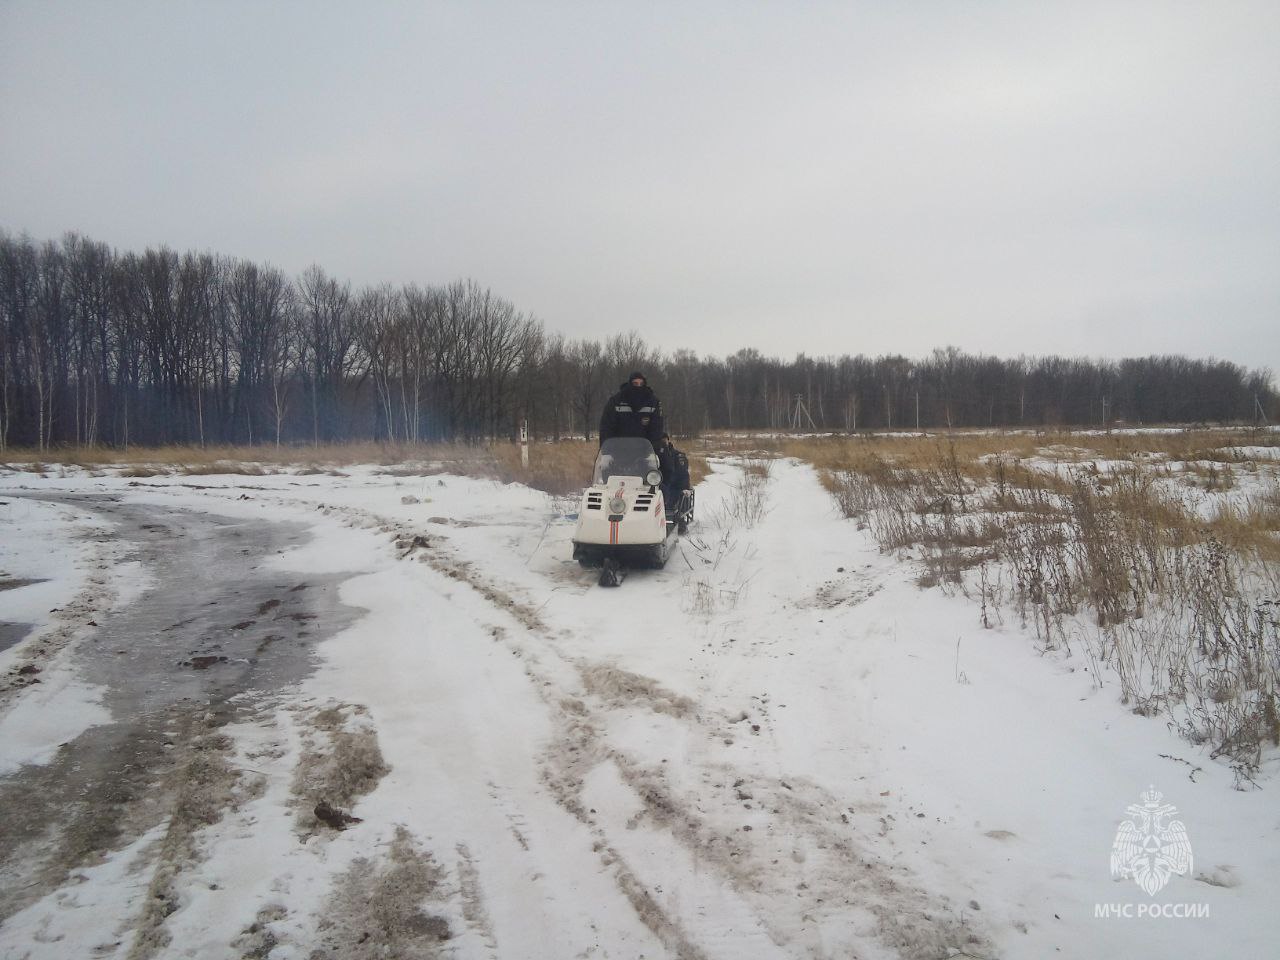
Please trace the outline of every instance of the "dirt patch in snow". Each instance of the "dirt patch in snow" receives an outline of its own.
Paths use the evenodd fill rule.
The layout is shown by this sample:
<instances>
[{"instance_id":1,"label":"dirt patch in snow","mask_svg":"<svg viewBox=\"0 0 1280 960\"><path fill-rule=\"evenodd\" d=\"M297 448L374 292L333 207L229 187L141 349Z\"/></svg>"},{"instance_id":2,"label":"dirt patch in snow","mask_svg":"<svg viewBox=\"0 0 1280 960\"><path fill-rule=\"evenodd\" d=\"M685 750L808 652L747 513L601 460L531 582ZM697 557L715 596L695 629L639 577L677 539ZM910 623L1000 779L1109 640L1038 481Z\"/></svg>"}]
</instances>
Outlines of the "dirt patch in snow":
<instances>
[{"instance_id":1,"label":"dirt patch in snow","mask_svg":"<svg viewBox=\"0 0 1280 960\"><path fill-rule=\"evenodd\" d=\"M108 853L121 849L161 822L165 812L156 789L171 773L177 760L165 717L141 726L114 724L94 728L63 747L49 764L25 768L22 774L0 782L0 810L4 810L4 828L0 833L0 919L8 917L55 889L78 868L102 862Z\"/></svg>"},{"instance_id":2,"label":"dirt patch in snow","mask_svg":"<svg viewBox=\"0 0 1280 960\"><path fill-rule=\"evenodd\" d=\"M398 827L386 858L379 862L359 857L335 882L330 899L317 921L317 944L309 955L310 960L382 960L390 956L402 960L429 960L447 955L447 943L455 934L443 910L445 873L429 853L419 848L410 833L403 827Z\"/></svg>"},{"instance_id":3,"label":"dirt patch in snow","mask_svg":"<svg viewBox=\"0 0 1280 960\"><path fill-rule=\"evenodd\" d=\"M231 945L236 950L240 952L240 960L265 960L281 942L270 925L288 916L288 910L281 904L270 904L260 909L254 921L246 927Z\"/></svg>"},{"instance_id":4,"label":"dirt patch in snow","mask_svg":"<svg viewBox=\"0 0 1280 960\"><path fill-rule=\"evenodd\" d=\"M466 844L459 843L456 847L458 858L458 888L463 916L469 928L476 931L493 955L498 956L498 946L487 909L484 902L478 869L469 849Z\"/></svg>"},{"instance_id":5,"label":"dirt patch in snow","mask_svg":"<svg viewBox=\"0 0 1280 960\"><path fill-rule=\"evenodd\" d=\"M304 711L301 720L303 743L302 753L295 771L292 789L297 801L297 830L305 837L335 829L353 821L349 811L359 799L372 791L389 771L378 744L377 735L365 707L345 704Z\"/></svg>"},{"instance_id":6,"label":"dirt patch in snow","mask_svg":"<svg viewBox=\"0 0 1280 960\"><path fill-rule=\"evenodd\" d=\"M864 579L851 576L842 576L826 582L818 589L811 600L799 605L828 609L846 605L854 605L864 602L877 593L883 585L877 580Z\"/></svg>"},{"instance_id":7,"label":"dirt patch in snow","mask_svg":"<svg viewBox=\"0 0 1280 960\"><path fill-rule=\"evenodd\" d=\"M232 739L219 731L220 720L210 713L196 722L206 727L203 732L182 737L186 745L183 757L166 784L166 792L174 798L165 833L153 853L155 866L138 921L136 934L128 956L129 960L147 960L171 944L171 937L164 920L179 908L180 902L178 886L181 874L201 859L196 838L199 831L218 822L227 813L239 807L246 794L237 790L241 775L230 763L233 746ZM250 796L257 794L257 786L246 792Z\"/></svg>"},{"instance_id":8,"label":"dirt patch in snow","mask_svg":"<svg viewBox=\"0 0 1280 960\"><path fill-rule=\"evenodd\" d=\"M82 867L96 865L163 823L164 834L141 853L135 869L151 870L151 880L138 912L120 932L134 931L128 958L142 960L155 955L170 942L163 920L178 907L177 877L200 859L196 835L257 793L257 785L244 782L242 774L230 765L231 741L221 730L230 713L179 705L141 724L109 724L94 728L61 749L51 764L26 768L24 775L7 779L0 788L0 807L5 813L5 828L0 834L0 917L8 917L59 888Z\"/></svg>"},{"instance_id":9,"label":"dirt patch in snow","mask_svg":"<svg viewBox=\"0 0 1280 960\"><path fill-rule=\"evenodd\" d=\"M696 705L691 699L668 690L651 678L629 672L608 664L591 664L580 666L580 673L587 693L600 699L606 706L614 708L637 705L678 718L685 718L695 713Z\"/></svg>"}]
</instances>

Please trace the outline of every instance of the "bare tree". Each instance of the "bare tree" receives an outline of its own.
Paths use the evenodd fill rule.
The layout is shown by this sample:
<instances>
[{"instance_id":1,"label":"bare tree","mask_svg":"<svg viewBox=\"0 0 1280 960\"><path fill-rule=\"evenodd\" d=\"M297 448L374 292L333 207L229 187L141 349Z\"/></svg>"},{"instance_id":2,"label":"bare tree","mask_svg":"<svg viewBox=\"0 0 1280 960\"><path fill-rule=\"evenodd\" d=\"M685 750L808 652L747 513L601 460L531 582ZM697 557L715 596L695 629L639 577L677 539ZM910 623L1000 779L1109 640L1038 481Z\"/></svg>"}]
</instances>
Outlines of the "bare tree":
<instances>
[{"instance_id":1,"label":"bare tree","mask_svg":"<svg viewBox=\"0 0 1280 960\"><path fill-rule=\"evenodd\" d=\"M604 350L606 363L608 364L612 382L620 383L626 379L631 371L638 370L652 377L652 371L659 367L660 354L636 331L632 330L624 333L616 334L607 339Z\"/></svg>"},{"instance_id":2,"label":"bare tree","mask_svg":"<svg viewBox=\"0 0 1280 960\"><path fill-rule=\"evenodd\" d=\"M510 399L510 388L515 373L537 346L540 335L540 324L518 312L513 304L494 295L487 289L479 293L476 313L478 374L481 382L482 408L481 418L485 435L491 440L503 434L503 420L515 416Z\"/></svg>"},{"instance_id":3,"label":"bare tree","mask_svg":"<svg viewBox=\"0 0 1280 960\"><path fill-rule=\"evenodd\" d=\"M303 273L298 282L301 324L302 363L309 381L312 419L312 442L318 446L322 435L329 441L339 436L339 401L345 378L357 368L359 357L355 351L356 327L353 321L350 286L329 277L319 266L313 266Z\"/></svg>"},{"instance_id":4,"label":"bare tree","mask_svg":"<svg viewBox=\"0 0 1280 960\"><path fill-rule=\"evenodd\" d=\"M67 329L65 290L65 261L60 249L51 242L43 245L38 263L34 308L30 316L28 350L36 391L37 417L37 448L42 451L49 447L53 439L58 387L65 382Z\"/></svg>"},{"instance_id":5,"label":"bare tree","mask_svg":"<svg viewBox=\"0 0 1280 960\"><path fill-rule=\"evenodd\" d=\"M601 345L598 341L584 339L573 343L570 347L567 356L572 372L573 394L573 407L583 424L585 438L590 440L594 423L599 417L598 411L606 398L604 391L604 379L608 370Z\"/></svg>"},{"instance_id":6,"label":"bare tree","mask_svg":"<svg viewBox=\"0 0 1280 960\"><path fill-rule=\"evenodd\" d=\"M527 379L532 381L527 389L529 394L540 399L540 405L533 400L527 404L531 412L539 407L546 412L550 419L550 432L554 441L559 441L567 433L573 433L573 425L571 395L573 366L569 356L569 349L563 336L558 334L543 338L538 357L526 360Z\"/></svg>"},{"instance_id":7,"label":"bare tree","mask_svg":"<svg viewBox=\"0 0 1280 960\"><path fill-rule=\"evenodd\" d=\"M31 353L29 346L35 307L39 258L33 242L28 238L13 238L0 233L0 321L4 339L0 341L0 430L0 444L7 448L11 429L17 419L20 438L29 426L30 417L23 417L25 400L32 374Z\"/></svg>"},{"instance_id":8,"label":"bare tree","mask_svg":"<svg viewBox=\"0 0 1280 960\"><path fill-rule=\"evenodd\" d=\"M301 320L297 297L292 285L283 288L280 306L280 315L274 336L268 342L265 355L265 368L270 389L270 407L274 426L275 446L280 447L283 425L292 395L291 387L295 381L295 374L300 367L302 354L300 330Z\"/></svg>"},{"instance_id":9,"label":"bare tree","mask_svg":"<svg viewBox=\"0 0 1280 960\"><path fill-rule=\"evenodd\" d=\"M241 262L231 268L228 283L230 349L235 359L235 384L229 417L231 433L238 436L241 423L250 444L263 434L261 419L269 416L274 425L275 441L279 447L288 391L288 377L292 375L296 358L296 319L293 308L293 291L284 274L273 267Z\"/></svg>"},{"instance_id":10,"label":"bare tree","mask_svg":"<svg viewBox=\"0 0 1280 960\"><path fill-rule=\"evenodd\" d=\"M367 358L378 401L379 419L383 420L388 440L416 440L421 397L422 370L419 360L420 342L413 334L403 296L388 285L364 291L357 297L353 308L362 348Z\"/></svg>"},{"instance_id":11,"label":"bare tree","mask_svg":"<svg viewBox=\"0 0 1280 960\"><path fill-rule=\"evenodd\" d=\"M75 234L69 234L63 240L63 251L67 266L68 295L72 320L72 372L74 399L74 436L76 444L93 445L99 441L101 401L109 383L105 336L112 307L111 276L113 255L106 245L87 240Z\"/></svg>"}]
</instances>

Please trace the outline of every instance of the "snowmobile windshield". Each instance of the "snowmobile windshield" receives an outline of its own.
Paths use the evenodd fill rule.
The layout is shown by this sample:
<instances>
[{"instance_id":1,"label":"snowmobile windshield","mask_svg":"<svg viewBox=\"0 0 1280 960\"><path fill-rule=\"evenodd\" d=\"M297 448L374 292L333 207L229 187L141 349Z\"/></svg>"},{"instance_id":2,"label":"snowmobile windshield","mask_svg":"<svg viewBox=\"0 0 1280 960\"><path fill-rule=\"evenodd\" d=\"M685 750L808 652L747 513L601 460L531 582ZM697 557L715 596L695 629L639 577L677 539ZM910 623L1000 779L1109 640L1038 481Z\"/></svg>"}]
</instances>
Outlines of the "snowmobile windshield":
<instances>
[{"instance_id":1,"label":"snowmobile windshield","mask_svg":"<svg viewBox=\"0 0 1280 960\"><path fill-rule=\"evenodd\" d=\"M627 437L629 438L613 438L604 442L598 454L595 465L594 483L598 485L606 484L614 476L644 478L648 472L659 470L659 460L650 442L643 438Z\"/></svg>"}]
</instances>

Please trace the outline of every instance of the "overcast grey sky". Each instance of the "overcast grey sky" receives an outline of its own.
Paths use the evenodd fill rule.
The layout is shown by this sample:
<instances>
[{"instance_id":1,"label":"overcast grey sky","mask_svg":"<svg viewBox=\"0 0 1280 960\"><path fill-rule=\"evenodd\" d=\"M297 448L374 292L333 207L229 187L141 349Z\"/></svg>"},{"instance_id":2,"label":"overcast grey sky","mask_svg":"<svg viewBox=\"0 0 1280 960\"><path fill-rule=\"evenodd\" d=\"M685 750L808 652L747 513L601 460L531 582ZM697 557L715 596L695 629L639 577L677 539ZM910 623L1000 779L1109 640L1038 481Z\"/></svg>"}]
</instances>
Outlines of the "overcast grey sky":
<instances>
[{"instance_id":1,"label":"overcast grey sky","mask_svg":"<svg viewBox=\"0 0 1280 960\"><path fill-rule=\"evenodd\" d=\"M0 228L52 239L71 229L127 250L163 243L268 261L294 273L315 262L356 284L475 278L569 336L601 336L632 328L651 333L654 345L722 355L747 345L775 355L901 352L915 357L946 343L981 352L1116 355L1179 352L1280 369L1280 1L1255 2L513 3L0 2Z\"/></svg>"}]
</instances>

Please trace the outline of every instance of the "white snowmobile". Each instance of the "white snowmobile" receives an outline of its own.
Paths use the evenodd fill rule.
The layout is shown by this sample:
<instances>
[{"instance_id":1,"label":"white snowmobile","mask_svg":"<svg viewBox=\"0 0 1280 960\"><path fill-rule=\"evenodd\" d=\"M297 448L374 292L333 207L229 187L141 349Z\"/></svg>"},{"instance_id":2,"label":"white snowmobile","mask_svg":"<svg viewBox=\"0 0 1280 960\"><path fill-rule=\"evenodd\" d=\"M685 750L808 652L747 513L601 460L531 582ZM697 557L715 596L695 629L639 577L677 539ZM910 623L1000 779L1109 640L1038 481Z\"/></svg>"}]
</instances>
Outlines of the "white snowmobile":
<instances>
[{"instance_id":1,"label":"white snowmobile","mask_svg":"<svg viewBox=\"0 0 1280 960\"><path fill-rule=\"evenodd\" d=\"M573 557L584 567L601 567L600 586L619 586L628 567L662 568L692 516L692 494L687 490L671 509L665 504L659 459L649 441L643 438L628 437L605 440L596 459L592 484L584 491L573 541Z\"/></svg>"}]
</instances>

